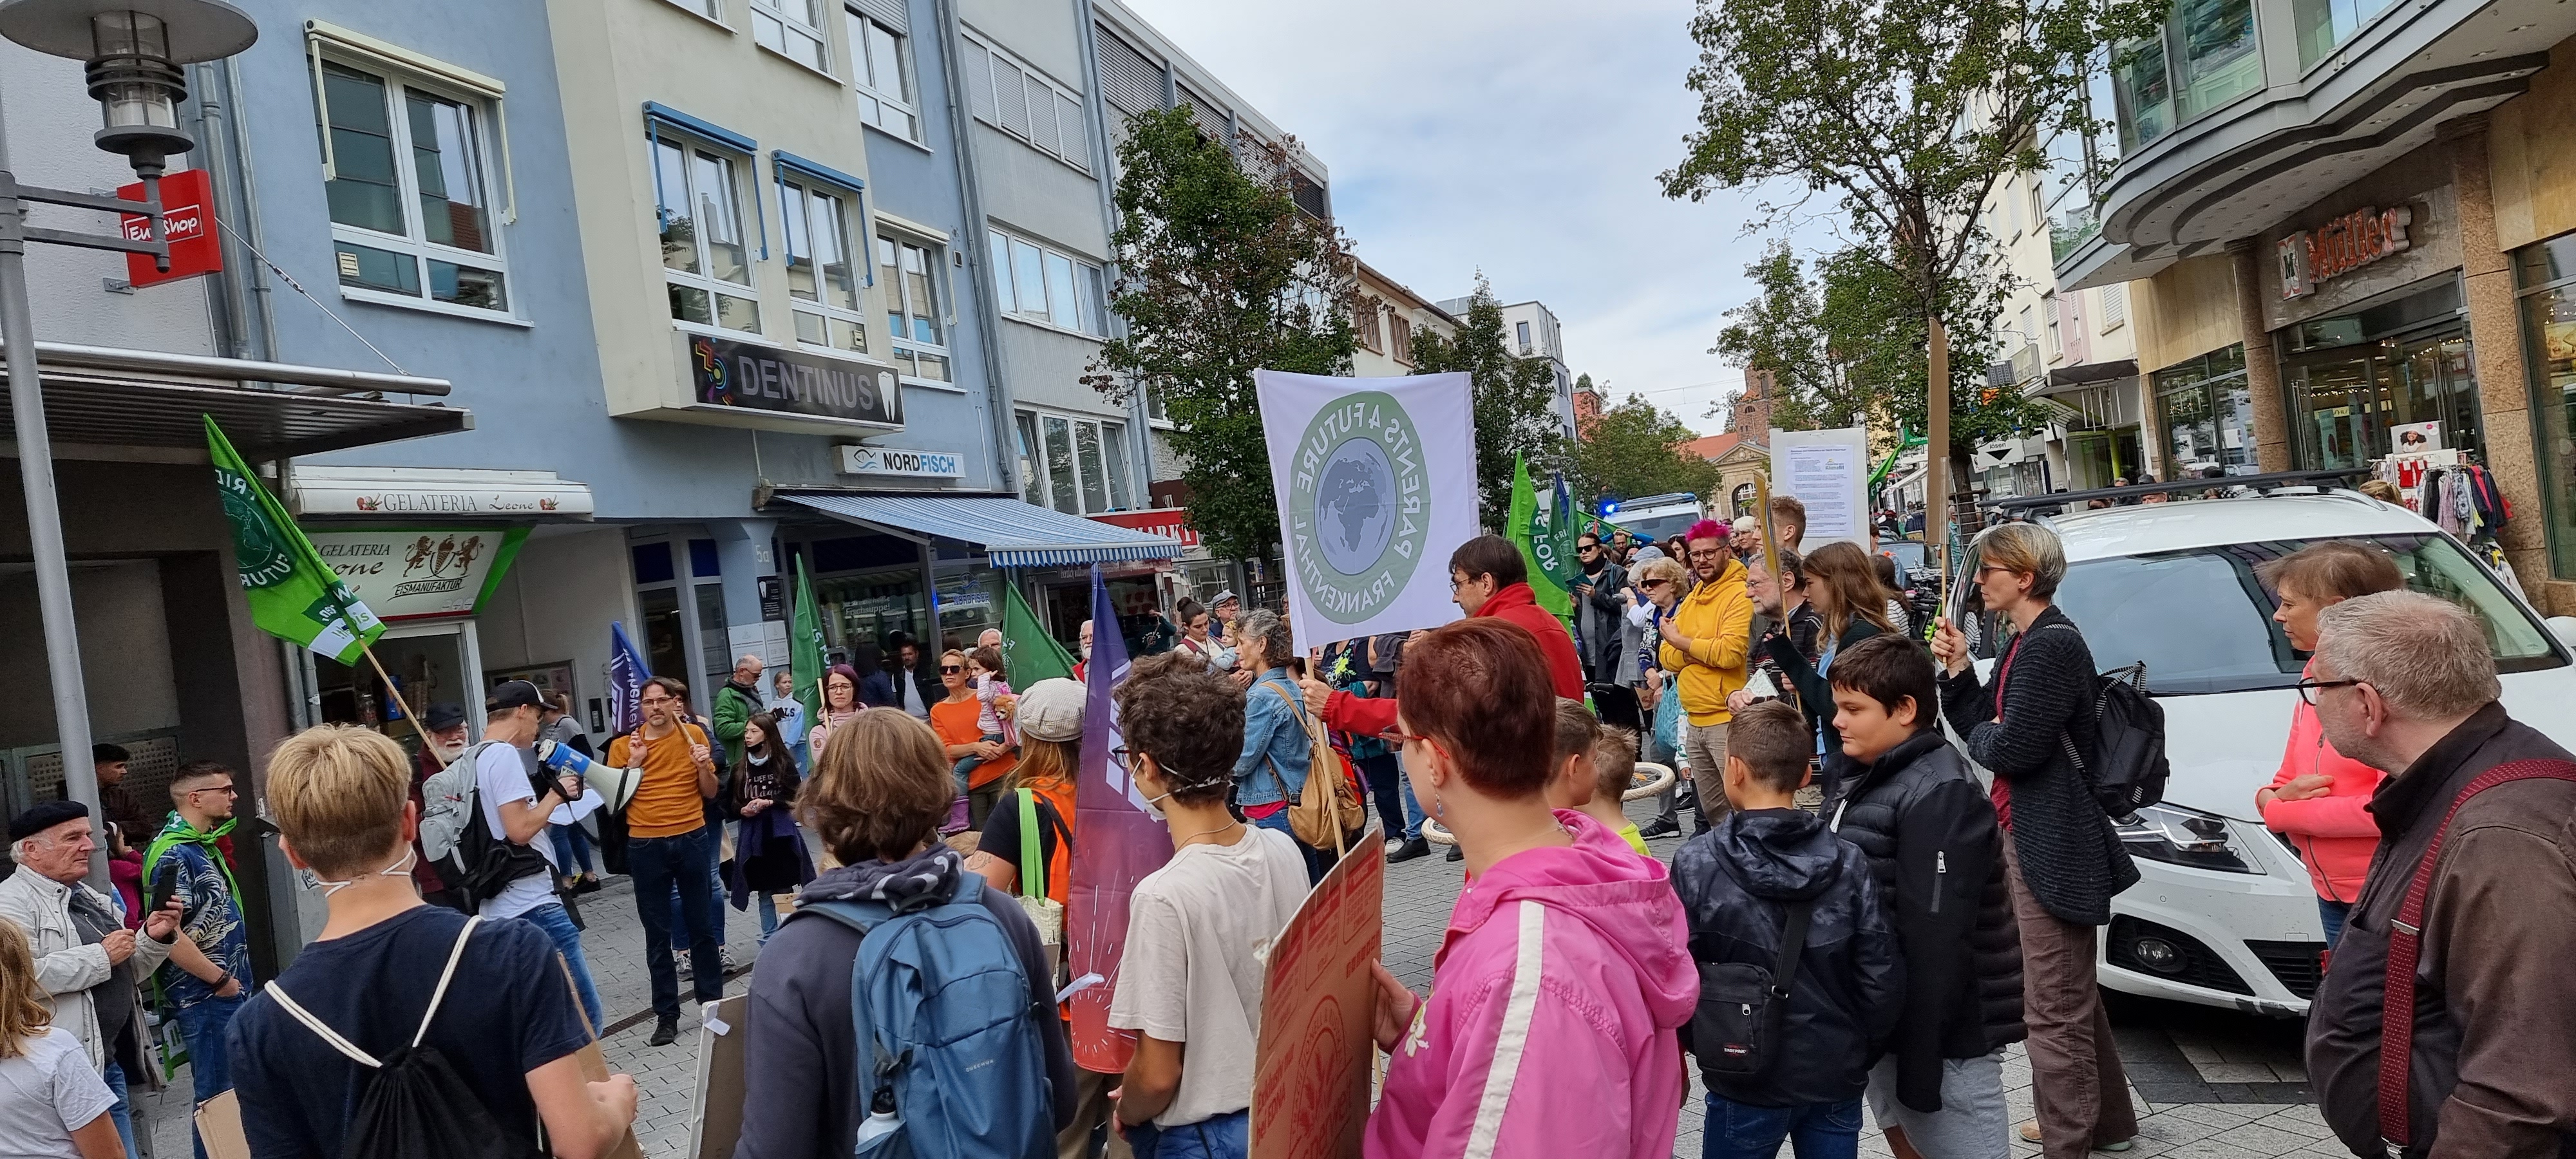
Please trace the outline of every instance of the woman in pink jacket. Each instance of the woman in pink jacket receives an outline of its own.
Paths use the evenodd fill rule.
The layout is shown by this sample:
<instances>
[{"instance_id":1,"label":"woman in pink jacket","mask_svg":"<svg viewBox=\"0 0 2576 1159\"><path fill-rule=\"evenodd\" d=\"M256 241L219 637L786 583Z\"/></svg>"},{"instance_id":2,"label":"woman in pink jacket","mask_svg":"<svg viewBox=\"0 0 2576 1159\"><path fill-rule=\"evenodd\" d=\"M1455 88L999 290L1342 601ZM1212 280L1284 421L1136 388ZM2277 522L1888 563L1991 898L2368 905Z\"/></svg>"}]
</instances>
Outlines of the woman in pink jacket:
<instances>
[{"instance_id":1,"label":"woman in pink jacket","mask_svg":"<svg viewBox=\"0 0 2576 1159\"><path fill-rule=\"evenodd\" d=\"M2328 949L2338 941L2351 904L2358 896L2381 832L2366 807L2384 777L2380 771L2337 753L2323 735L2309 688L2302 686L2283 761L2273 781L2257 793L2254 801L2267 827L2288 837L2311 873ZM2258 566L2256 575L2274 591L2279 606L2273 618L2281 624L2294 650L2314 652L2319 611L2348 598L2404 587L2404 577L2387 553L2367 544L2327 540Z\"/></svg>"},{"instance_id":2,"label":"woman in pink jacket","mask_svg":"<svg viewBox=\"0 0 2576 1159\"><path fill-rule=\"evenodd\" d=\"M1440 628L1408 647L1395 741L1424 811L1452 831L1463 850L1469 881L1452 910L1428 999L1418 997L1377 965L1376 1039L1393 1056L1363 1143L1366 1159L1485 1159L1489 1156L1580 1156L1584 1159L1669 1159L1686 1082L1675 1030L1690 1018L1699 993L1683 913L1663 865L1637 856L1620 837L1581 812L1549 809L1544 796L1554 741L1554 696L1546 659L1529 631L1508 621L1478 617Z\"/></svg>"}]
</instances>

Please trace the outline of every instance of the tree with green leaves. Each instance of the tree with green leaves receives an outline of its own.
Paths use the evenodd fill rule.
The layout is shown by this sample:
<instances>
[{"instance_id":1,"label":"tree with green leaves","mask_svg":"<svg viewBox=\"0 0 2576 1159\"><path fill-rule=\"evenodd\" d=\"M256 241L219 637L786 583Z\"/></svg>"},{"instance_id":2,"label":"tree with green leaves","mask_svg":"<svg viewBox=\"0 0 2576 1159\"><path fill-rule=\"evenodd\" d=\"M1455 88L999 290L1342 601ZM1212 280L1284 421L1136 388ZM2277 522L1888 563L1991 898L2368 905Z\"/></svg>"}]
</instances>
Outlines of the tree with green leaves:
<instances>
[{"instance_id":1,"label":"tree with green leaves","mask_svg":"<svg viewBox=\"0 0 2576 1159\"><path fill-rule=\"evenodd\" d=\"M1253 370L1264 369L1319 375L1348 375L1356 340L1349 307L1357 286L1356 261L1335 225L1306 214L1293 202L1293 139L1275 143L1245 135L1233 142L1210 139L1184 108L1144 112L1130 119L1119 152L1121 174L1114 196L1119 222L1112 237L1120 272L1111 306L1127 323L1126 335L1105 342L1082 381L1122 404L1150 385L1174 426L1168 437L1190 491L1190 522L1219 558L1258 557L1280 540L1277 513Z\"/></svg>"},{"instance_id":2,"label":"tree with green leaves","mask_svg":"<svg viewBox=\"0 0 2576 1159\"><path fill-rule=\"evenodd\" d=\"M1689 426L1639 395L1632 395L1603 409L1571 451L1568 474L1576 495L1592 507L1602 499L1631 499L1641 496L1681 492L1705 495L1717 486L1718 472L1715 464L1681 448L1698 436Z\"/></svg>"},{"instance_id":3,"label":"tree with green leaves","mask_svg":"<svg viewBox=\"0 0 2576 1159\"><path fill-rule=\"evenodd\" d=\"M2046 167L2040 143L2059 132L2093 135L2103 128L2082 97L2088 75L2104 65L2105 46L2148 33L2164 14L2168 0L1701 0L1690 33L1703 51L1685 83L1703 102L1682 163L1660 176L1666 196L1702 199L1715 192L1781 182L1803 194L1791 203L1763 203L1761 225L1786 226L1804 209L1806 196L1830 191L1864 261L1879 268L1924 323L1927 354L1927 426L1941 462L1963 467L1965 450L1951 430L1954 386L1973 397L1983 389L1975 360L1954 360L1943 329L1976 313L1993 296L1975 274L1992 247L1979 215L2000 181ZM1945 503L1946 490L1934 487L1933 503Z\"/></svg>"},{"instance_id":4,"label":"tree with green leaves","mask_svg":"<svg viewBox=\"0 0 2576 1159\"><path fill-rule=\"evenodd\" d=\"M1520 358L1509 351L1500 304L1480 272L1470 305L1454 340L1426 330L1416 335L1413 347L1417 373L1467 372L1471 377L1475 454L1482 526L1498 529L1504 527L1510 508L1511 481L1516 457L1526 458L1535 477L1565 468L1565 441L1555 406L1554 368L1546 358Z\"/></svg>"}]
</instances>

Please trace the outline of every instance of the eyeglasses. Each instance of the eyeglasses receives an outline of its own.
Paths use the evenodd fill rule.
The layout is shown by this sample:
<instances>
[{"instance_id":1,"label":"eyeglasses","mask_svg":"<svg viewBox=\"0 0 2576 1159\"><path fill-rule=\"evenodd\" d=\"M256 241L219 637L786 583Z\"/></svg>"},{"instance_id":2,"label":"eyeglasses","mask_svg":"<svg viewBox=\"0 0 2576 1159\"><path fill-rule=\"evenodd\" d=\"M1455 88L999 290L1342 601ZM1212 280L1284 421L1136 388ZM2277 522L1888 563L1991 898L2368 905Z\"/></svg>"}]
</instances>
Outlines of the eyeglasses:
<instances>
[{"instance_id":1,"label":"eyeglasses","mask_svg":"<svg viewBox=\"0 0 2576 1159\"><path fill-rule=\"evenodd\" d=\"M227 784L219 786L209 786L191 790L188 795L193 796L199 793L218 793L229 796L238 796L238 789L233 785Z\"/></svg>"},{"instance_id":2,"label":"eyeglasses","mask_svg":"<svg viewBox=\"0 0 2576 1159\"><path fill-rule=\"evenodd\" d=\"M2351 687L2361 685L2363 681L2352 679L2330 680L2318 680L2311 678L2302 680L2296 685L2301 699L2308 705L2314 708L2319 702L2322 690L2341 687Z\"/></svg>"},{"instance_id":3,"label":"eyeglasses","mask_svg":"<svg viewBox=\"0 0 2576 1159\"><path fill-rule=\"evenodd\" d=\"M647 706L660 704L664 705L674 703L675 699L668 696L647 696L639 698L639 703Z\"/></svg>"},{"instance_id":4,"label":"eyeglasses","mask_svg":"<svg viewBox=\"0 0 2576 1159\"><path fill-rule=\"evenodd\" d=\"M1415 741L1427 741L1431 739L1426 735L1405 733L1398 729L1391 728L1376 735L1375 739L1387 744L1399 747Z\"/></svg>"},{"instance_id":5,"label":"eyeglasses","mask_svg":"<svg viewBox=\"0 0 2576 1159\"><path fill-rule=\"evenodd\" d=\"M940 667L941 674L956 674L963 672L963 667L956 665L944 665Z\"/></svg>"}]
</instances>

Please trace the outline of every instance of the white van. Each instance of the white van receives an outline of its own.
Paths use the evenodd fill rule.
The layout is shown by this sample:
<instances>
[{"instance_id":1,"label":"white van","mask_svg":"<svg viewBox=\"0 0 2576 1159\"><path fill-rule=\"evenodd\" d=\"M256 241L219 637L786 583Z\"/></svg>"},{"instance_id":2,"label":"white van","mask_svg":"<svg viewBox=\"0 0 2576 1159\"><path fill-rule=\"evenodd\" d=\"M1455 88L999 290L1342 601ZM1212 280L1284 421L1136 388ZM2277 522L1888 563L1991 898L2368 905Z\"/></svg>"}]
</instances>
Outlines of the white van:
<instances>
[{"instance_id":1,"label":"white van","mask_svg":"<svg viewBox=\"0 0 2576 1159\"><path fill-rule=\"evenodd\" d=\"M2081 628L2102 671L2144 661L2149 689L2164 709L2171 776L2164 800L2119 829L2143 879L2113 900L2113 920L2100 939L2101 984L2128 993L2279 1015L2303 1015L2317 986L2323 935L2310 877L2285 840L2265 829L2252 799L2280 767L2304 661L2271 618L2276 604L2254 575L2255 566L2323 539L2374 542L2392 553L2411 586L2473 609L2487 627L2509 712L2564 744L2576 747L2576 673L2568 641L2576 638L2576 618L2543 619L2527 602L2508 591L2454 539L2412 512L2350 491L2297 488L2299 492L2079 511L2045 520L2060 534L2070 566L2055 604Z\"/></svg>"}]
</instances>

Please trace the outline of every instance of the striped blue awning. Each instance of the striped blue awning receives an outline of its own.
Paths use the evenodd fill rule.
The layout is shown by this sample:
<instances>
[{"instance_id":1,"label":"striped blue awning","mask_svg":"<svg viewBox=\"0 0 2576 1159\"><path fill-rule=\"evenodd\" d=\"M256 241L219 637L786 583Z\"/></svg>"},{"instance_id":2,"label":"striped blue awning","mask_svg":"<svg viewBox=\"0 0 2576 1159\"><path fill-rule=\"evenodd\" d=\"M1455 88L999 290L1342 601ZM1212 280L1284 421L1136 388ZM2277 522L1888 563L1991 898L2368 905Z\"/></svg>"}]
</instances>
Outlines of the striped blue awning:
<instances>
[{"instance_id":1,"label":"striped blue awning","mask_svg":"<svg viewBox=\"0 0 2576 1159\"><path fill-rule=\"evenodd\" d=\"M854 523L909 537L928 535L985 547L992 567L1043 567L1175 558L1184 550L1180 541L1071 515L1001 496L912 496L806 492L780 494L775 497Z\"/></svg>"}]
</instances>

